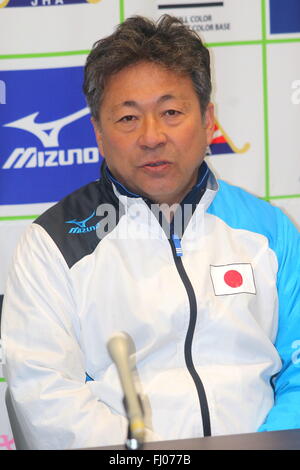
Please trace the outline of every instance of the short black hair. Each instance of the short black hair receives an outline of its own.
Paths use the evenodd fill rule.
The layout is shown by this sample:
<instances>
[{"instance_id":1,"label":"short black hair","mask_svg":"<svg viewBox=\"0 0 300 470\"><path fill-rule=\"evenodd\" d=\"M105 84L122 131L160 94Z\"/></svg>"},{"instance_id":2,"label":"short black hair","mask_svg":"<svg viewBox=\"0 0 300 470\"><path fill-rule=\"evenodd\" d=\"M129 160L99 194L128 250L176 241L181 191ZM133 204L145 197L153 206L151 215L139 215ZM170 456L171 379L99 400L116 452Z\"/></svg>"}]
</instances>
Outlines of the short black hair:
<instances>
[{"instance_id":1,"label":"short black hair","mask_svg":"<svg viewBox=\"0 0 300 470\"><path fill-rule=\"evenodd\" d=\"M211 88L210 58L208 49L204 45L198 35L177 18L169 15L164 15L156 22L141 16L134 16L127 19L117 27L114 33L96 42L87 58L85 68L83 89L93 118L97 121L99 120L99 111L103 97L105 85L109 77L127 67L143 61L150 62L160 65L179 74L190 76L199 99L201 111L203 116L210 100Z\"/></svg>"}]
</instances>

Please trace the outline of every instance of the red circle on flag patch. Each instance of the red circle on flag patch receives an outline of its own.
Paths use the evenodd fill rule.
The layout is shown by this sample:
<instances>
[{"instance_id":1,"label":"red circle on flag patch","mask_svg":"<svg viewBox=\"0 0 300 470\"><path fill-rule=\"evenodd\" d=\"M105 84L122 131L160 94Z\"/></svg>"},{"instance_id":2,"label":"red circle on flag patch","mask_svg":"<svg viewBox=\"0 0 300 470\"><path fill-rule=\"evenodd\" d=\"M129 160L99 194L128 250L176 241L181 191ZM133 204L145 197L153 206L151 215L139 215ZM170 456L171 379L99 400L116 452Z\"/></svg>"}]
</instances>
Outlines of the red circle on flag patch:
<instances>
[{"instance_id":1,"label":"red circle on flag patch","mask_svg":"<svg viewBox=\"0 0 300 470\"><path fill-rule=\"evenodd\" d=\"M235 288L240 287L243 283L243 278L241 274L238 271L234 270L230 270L226 272L224 276L224 280L227 285L233 288Z\"/></svg>"}]
</instances>

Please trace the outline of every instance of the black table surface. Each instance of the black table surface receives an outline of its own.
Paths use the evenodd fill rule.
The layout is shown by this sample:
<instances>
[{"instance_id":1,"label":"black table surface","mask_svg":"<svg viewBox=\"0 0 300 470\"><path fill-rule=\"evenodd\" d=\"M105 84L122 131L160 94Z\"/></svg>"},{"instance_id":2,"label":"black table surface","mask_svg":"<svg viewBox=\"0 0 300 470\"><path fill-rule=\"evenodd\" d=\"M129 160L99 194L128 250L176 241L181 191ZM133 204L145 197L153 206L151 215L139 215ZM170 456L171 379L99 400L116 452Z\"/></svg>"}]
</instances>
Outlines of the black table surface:
<instances>
[{"instance_id":1,"label":"black table surface","mask_svg":"<svg viewBox=\"0 0 300 470\"><path fill-rule=\"evenodd\" d=\"M220 436L165 441L157 442L150 442L144 444L143 450L230 450L300 450L300 429L289 430L232 435ZM125 450L125 446L121 444L117 446L109 446L93 448L88 448L83 450Z\"/></svg>"}]
</instances>

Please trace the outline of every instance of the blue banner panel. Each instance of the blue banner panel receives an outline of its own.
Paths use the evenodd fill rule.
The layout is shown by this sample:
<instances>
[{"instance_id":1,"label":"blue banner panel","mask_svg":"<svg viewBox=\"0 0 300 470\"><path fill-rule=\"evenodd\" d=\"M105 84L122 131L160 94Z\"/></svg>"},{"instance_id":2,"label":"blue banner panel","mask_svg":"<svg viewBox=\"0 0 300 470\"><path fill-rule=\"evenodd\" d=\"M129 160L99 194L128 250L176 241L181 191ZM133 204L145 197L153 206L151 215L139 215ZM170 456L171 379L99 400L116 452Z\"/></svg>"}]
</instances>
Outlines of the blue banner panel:
<instances>
[{"instance_id":1,"label":"blue banner panel","mask_svg":"<svg viewBox=\"0 0 300 470\"><path fill-rule=\"evenodd\" d=\"M280 34L295 33L300 32L300 0L270 0L270 26L271 34Z\"/></svg>"},{"instance_id":2,"label":"blue banner panel","mask_svg":"<svg viewBox=\"0 0 300 470\"><path fill-rule=\"evenodd\" d=\"M45 0L0 0L0 8L5 7L30 7L49 6L72 5L76 4L93 3L97 3L101 1L102 0Z\"/></svg>"},{"instance_id":3,"label":"blue banner panel","mask_svg":"<svg viewBox=\"0 0 300 470\"><path fill-rule=\"evenodd\" d=\"M99 169L101 158L98 151L88 109L82 91L83 67L69 67L69 68L13 71L0 72L1 78L6 84L6 104L1 106L0 127L0 204L16 204L50 202L55 202L79 187L99 177Z\"/></svg>"}]
</instances>

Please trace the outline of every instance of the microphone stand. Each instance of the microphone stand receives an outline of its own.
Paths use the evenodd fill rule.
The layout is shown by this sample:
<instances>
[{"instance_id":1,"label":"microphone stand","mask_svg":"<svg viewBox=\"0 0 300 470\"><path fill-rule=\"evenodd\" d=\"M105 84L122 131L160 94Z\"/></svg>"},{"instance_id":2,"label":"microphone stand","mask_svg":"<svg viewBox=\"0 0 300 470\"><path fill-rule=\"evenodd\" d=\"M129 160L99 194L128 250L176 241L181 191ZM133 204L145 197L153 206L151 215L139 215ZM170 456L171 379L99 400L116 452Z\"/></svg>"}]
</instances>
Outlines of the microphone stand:
<instances>
[{"instance_id":1,"label":"microphone stand","mask_svg":"<svg viewBox=\"0 0 300 470\"><path fill-rule=\"evenodd\" d=\"M127 415L128 421L128 428L127 437L125 441L125 448L128 450L141 450L143 449L144 439L144 433L133 433L131 428L132 422L130 415L129 417L127 402L126 398L124 395L123 401L124 407ZM144 413L142 401L138 393L137 395L138 400L142 411L144 415Z\"/></svg>"},{"instance_id":2,"label":"microphone stand","mask_svg":"<svg viewBox=\"0 0 300 470\"><path fill-rule=\"evenodd\" d=\"M120 332L113 335L109 340L107 344L108 351L117 368L124 396L123 403L128 421L128 433L125 445L126 449L133 450L141 449L143 445L145 432L144 413L143 405L140 397L135 388L132 372L133 365L130 363L129 356L136 352L132 338L126 332Z\"/></svg>"},{"instance_id":3,"label":"microphone stand","mask_svg":"<svg viewBox=\"0 0 300 470\"><path fill-rule=\"evenodd\" d=\"M143 446L143 442L140 441L133 437L132 436L130 428L130 424L128 424L128 433L127 438L125 442L125 448L128 450L142 450Z\"/></svg>"}]
</instances>

